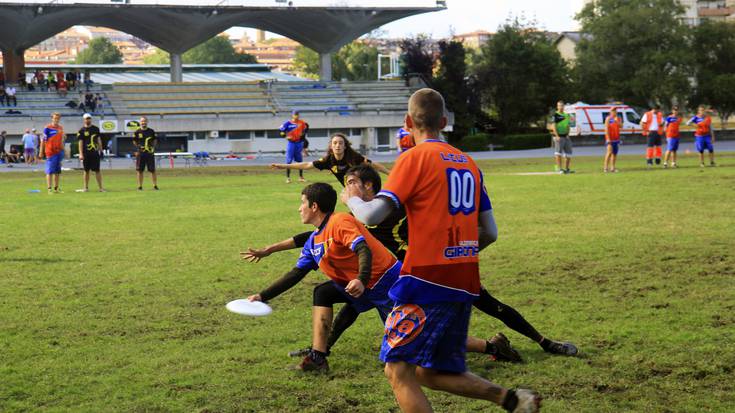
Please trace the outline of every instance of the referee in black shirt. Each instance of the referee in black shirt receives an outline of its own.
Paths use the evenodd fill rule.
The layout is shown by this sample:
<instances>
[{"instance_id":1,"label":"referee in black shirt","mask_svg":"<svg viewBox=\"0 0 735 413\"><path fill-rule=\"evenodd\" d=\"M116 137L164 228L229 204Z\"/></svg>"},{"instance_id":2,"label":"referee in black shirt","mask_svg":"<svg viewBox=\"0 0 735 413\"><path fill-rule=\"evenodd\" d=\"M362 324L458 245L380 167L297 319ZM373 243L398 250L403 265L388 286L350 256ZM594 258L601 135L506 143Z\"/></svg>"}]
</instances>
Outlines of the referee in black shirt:
<instances>
[{"instance_id":1,"label":"referee in black shirt","mask_svg":"<svg viewBox=\"0 0 735 413\"><path fill-rule=\"evenodd\" d=\"M99 128L92 124L92 116L88 113L83 114L83 127L77 132L78 145L80 161L82 161L84 171L83 175L84 181L84 186L82 190L78 190L78 192L88 192L89 186L90 171L95 172L98 186L100 192L106 192L103 187L100 166L102 147L100 132Z\"/></svg>"},{"instance_id":2,"label":"referee in black shirt","mask_svg":"<svg viewBox=\"0 0 735 413\"><path fill-rule=\"evenodd\" d=\"M147 117L140 117L140 127L134 132L133 139L133 144L137 147L136 162L137 179L138 185L138 190L142 192L143 178L143 174L146 168L151 173L153 184L153 189L158 191L156 169L154 152L157 141L155 131L147 127Z\"/></svg>"}]
</instances>

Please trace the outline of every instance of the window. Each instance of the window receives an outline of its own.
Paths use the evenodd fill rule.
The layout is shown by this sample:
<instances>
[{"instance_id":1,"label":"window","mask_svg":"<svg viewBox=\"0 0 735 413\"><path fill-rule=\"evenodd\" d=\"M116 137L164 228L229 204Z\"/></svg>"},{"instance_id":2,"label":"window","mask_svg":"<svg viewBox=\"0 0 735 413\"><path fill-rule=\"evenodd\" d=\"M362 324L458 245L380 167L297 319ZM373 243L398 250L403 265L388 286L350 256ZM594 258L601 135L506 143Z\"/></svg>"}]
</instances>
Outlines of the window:
<instances>
[{"instance_id":1,"label":"window","mask_svg":"<svg viewBox=\"0 0 735 413\"><path fill-rule=\"evenodd\" d=\"M640 124L641 120L641 118L634 112L630 111L626 111L625 114L626 118L628 122L636 125Z\"/></svg>"},{"instance_id":2,"label":"window","mask_svg":"<svg viewBox=\"0 0 735 413\"><path fill-rule=\"evenodd\" d=\"M268 130L267 133L267 138L270 139L282 139L281 135L280 134L280 130L274 129L276 130Z\"/></svg>"},{"instance_id":3,"label":"window","mask_svg":"<svg viewBox=\"0 0 735 413\"><path fill-rule=\"evenodd\" d=\"M310 129L307 135L308 135L309 138L325 138L329 137L329 130L327 129Z\"/></svg>"},{"instance_id":4,"label":"window","mask_svg":"<svg viewBox=\"0 0 735 413\"><path fill-rule=\"evenodd\" d=\"M266 138L267 136L267 132L264 130L257 130L255 131L251 131L251 135L253 139L262 138Z\"/></svg>"},{"instance_id":5,"label":"window","mask_svg":"<svg viewBox=\"0 0 735 413\"><path fill-rule=\"evenodd\" d=\"M228 139L231 140L252 140L250 131L230 131L228 134Z\"/></svg>"},{"instance_id":6,"label":"window","mask_svg":"<svg viewBox=\"0 0 735 413\"><path fill-rule=\"evenodd\" d=\"M357 137L361 137L362 135L362 129L357 128L354 128L350 129L350 136Z\"/></svg>"}]
</instances>

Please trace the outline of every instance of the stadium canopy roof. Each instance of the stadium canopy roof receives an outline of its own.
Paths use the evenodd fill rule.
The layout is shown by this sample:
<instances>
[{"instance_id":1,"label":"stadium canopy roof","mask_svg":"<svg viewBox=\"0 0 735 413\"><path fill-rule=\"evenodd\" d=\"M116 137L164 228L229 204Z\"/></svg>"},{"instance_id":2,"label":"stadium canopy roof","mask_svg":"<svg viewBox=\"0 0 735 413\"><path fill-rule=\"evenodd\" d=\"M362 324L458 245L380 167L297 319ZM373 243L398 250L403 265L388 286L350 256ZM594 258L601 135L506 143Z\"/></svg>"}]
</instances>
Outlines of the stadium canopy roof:
<instances>
[{"instance_id":1,"label":"stadium canopy roof","mask_svg":"<svg viewBox=\"0 0 735 413\"><path fill-rule=\"evenodd\" d=\"M247 27L261 29L288 37L322 54L333 52L360 36L385 24L408 16L445 9L445 3L441 0L368 1L332 0L319 1L313 0L197 0L34 0L16 1L0 0L0 49L20 52L74 25L100 26L123 31L172 53L179 54L232 27Z\"/></svg>"}]
</instances>

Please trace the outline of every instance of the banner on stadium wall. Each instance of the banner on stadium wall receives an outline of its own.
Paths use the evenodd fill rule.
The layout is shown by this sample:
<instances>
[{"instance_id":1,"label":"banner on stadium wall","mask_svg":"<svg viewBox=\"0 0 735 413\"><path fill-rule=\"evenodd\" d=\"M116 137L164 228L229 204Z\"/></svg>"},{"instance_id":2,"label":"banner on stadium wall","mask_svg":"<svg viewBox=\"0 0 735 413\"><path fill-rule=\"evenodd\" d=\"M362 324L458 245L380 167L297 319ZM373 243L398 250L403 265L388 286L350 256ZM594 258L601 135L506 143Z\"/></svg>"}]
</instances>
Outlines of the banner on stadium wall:
<instances>
[{"instance_id":1,"label":"banner on stadium wall","mask_svg":"<svg viewBox=\"0 0 735 413\"><path fill-rule=\"evenodd\" d=\"M118 132L118 121L116 120L101 120L99 124L100 131L103 133L113 133Z\"/></svg>"},{"instance_id":2,"label":"banner on stadium wall","mask_svg":"<svg viewBox=\"0 0 735 413\"><path fill-rule=\"evenodd\" d=\"M124 131L127 132L134 132L140 127L140 123L139 120L124 120L125 124Z\"/></svg>"}]
</instances>

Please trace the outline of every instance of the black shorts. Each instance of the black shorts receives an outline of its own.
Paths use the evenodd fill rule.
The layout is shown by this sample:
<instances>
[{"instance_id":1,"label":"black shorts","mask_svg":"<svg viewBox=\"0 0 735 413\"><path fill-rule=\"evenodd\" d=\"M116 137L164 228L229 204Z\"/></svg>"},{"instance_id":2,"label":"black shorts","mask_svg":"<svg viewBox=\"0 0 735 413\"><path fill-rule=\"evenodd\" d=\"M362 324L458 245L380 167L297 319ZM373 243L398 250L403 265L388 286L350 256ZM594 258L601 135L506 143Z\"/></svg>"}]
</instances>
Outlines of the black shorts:
<instances>
[{"instance_id":1,"label":"black shorts","mask_svg":"<svg viewBox=\"0 0 735 413\"><path fill-rule=\"evenodd\" d=\"M662 144L662 138L660 134L656 131L650 131L648 136L647 139L647 147L661 146Z\"/></svg>"},{"instance_id":2,"label":"black shorts","mask_svg":"<svg viewBox=\"0 0 735 413\"><path fill-rule=\"evenodd\" d=\"M84 171L88 171L99 172L100 170L100 157L98 152L88 152L90 153L84 152L84 158L82 162Z\"/></svg>"},{"instance_id":3,"label":"black shorts","mask_svg":"<svg viewBox=\"0 0 735 413\"><path fill-rule=\"evenodd\" d=\"M147 168L149 172L155 172L156 167L154 154L146 152L140 152L136 160L136 171L143 172Z\"/></svg>"}]
</instances>

